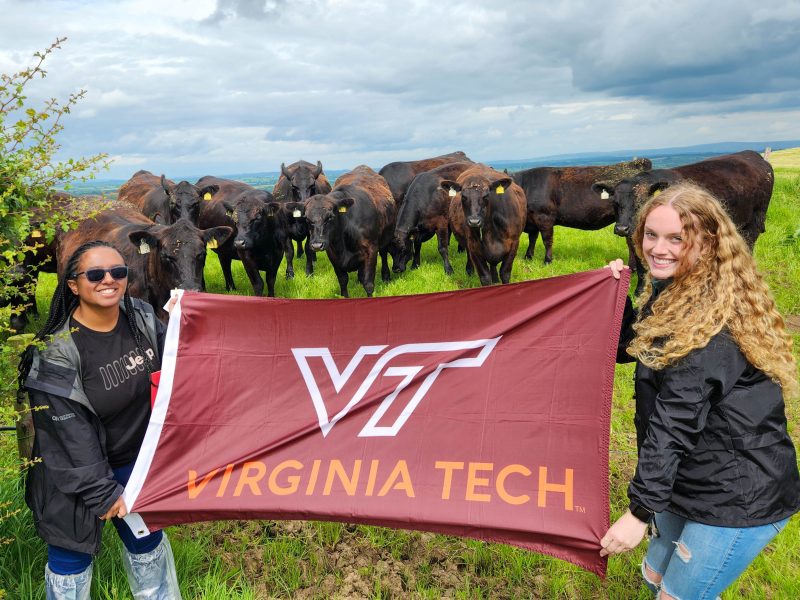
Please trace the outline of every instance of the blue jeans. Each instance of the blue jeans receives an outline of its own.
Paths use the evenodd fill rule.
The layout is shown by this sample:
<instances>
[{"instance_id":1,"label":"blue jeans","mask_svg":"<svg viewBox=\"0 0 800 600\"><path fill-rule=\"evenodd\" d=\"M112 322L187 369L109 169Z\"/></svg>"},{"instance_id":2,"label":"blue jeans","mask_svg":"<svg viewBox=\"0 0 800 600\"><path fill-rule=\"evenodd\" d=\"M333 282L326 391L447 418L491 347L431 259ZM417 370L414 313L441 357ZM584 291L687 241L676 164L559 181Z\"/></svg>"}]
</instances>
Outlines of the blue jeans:
<instances>
[{"instance_id":1,"label":"blue jeans","mask_svg":"<svg viewBox=\"0 0 800 600\"><path fill-rule=\"evenodd\" d=\"M48 565L51 571L58 575L74 575L84 572L91 564L93 555L48 544ZM135 554L143 554L151 552L161 543L163 533L159 530L141 539L137 539L124 520L115 517L111 520L128 552ZM124 466L112 469L116 481L125 487L131 475L134 462Z\"/></svg>"},{"instance_id":2,"label":"blue jeans","mask_svg":"<svg viewBox=\"0 0 800 600\"><path fill-rule=\"evenodd\" d=\"M741 528L706 525L692 521L665 511L656 515L655 522L661 537L651 539L643 567L646 585L655 593L660 589L666 594L678 600L713 600L741 574L767 544L784 528L789 518L767 525ZM662 577L659 584L649 580L645 570L645 566Z\"/></svg>"}]
</instances>

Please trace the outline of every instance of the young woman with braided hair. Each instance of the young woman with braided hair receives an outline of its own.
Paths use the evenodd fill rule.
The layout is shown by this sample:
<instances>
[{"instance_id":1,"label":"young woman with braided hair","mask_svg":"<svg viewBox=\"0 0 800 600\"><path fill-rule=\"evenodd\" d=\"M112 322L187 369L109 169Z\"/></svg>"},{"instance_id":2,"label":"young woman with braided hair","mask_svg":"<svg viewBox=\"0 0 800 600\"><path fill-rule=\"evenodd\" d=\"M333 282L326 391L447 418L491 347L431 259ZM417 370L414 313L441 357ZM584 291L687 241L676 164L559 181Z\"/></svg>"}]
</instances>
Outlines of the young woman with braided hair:
<instances>
[{"instance_id":1,"label":"young woman with braided hair","mask_svg":"<svg viewBox=\"0 0 800 600\"><path fill-rule=\"evenodd\" d=\"M67 261L51 301L48 319L35 338L47 344L43 351L31 346L23 354L19 368L20 384L27 388L33 413L35 435L33 453L43 459L29 470L25 498L33 514L38 533L48 545L48 563L45 570L47 599L72 600L89 599L92 573L92 556L99 551L104 520L112 520L124 544L123 561L135 599L171 600L180 597L171 548L165 535L159 531L137 540L122 518L128 513L122 495L144 436L150 414L150 374L159 368L165 330L150 305L130 297L127 291L127 268L120 253L106 242L95 241L82 244Z\"/></svg>"},{"instance_id":2,"label":"young woman with braided hair","mask_svg":"<svg viewBox=\"0 0 800 600\"><path fill-rule=\"evenodd\" d=\"M652 533L642 571L647 586L663 600L715 598L737 578L800 508L800 482L795 449L787 430L784 399L798 396L797 369L783 321L745 243L719 202L705 190L688 183L670 187L641 207L633 238L637 253L648 271L638 316L628 305L622 331L620 363L625 350L636 362L635 386L638 463L628 491L631 506L601 539L601 556L627 551L639 545L649 526ZM608 265L617 279L623 265L619 258Z\"/></svg>"}]
</instances>

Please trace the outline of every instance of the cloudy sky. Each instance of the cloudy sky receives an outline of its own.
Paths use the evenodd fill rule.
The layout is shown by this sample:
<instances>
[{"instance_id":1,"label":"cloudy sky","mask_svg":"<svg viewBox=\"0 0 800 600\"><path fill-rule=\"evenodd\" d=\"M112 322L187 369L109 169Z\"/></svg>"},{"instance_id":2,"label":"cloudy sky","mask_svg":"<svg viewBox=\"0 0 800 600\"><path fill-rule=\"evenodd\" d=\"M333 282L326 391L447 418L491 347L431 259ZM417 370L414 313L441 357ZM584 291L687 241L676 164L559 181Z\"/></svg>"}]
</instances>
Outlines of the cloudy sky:
<instances>
[{"instance_id":1,"label":"cloudy sky","mask_svg":"<svg viewBox=\"0 0 800 600\"><path fill-rule=\"evenodd\" d=\"M31 55L61 36L69 39L47 63L48 77L30 88L30 98L63 97L83 87L89 93L69 117L62 138L64 157L106 152L115 159L111 170L100 178L126 178L141 167L170 177L277 170L282 161L320 160L330 169L414 159L462 149L476 160L520 159L566 153L681 146L712 142L800 139L800 1L689 0L672 2L642 0L605 2L516 0L497 1L245 0L120 0L114 1L0 0L0 72L9 73L31 63Z\"/></svg>"}]
</instances>

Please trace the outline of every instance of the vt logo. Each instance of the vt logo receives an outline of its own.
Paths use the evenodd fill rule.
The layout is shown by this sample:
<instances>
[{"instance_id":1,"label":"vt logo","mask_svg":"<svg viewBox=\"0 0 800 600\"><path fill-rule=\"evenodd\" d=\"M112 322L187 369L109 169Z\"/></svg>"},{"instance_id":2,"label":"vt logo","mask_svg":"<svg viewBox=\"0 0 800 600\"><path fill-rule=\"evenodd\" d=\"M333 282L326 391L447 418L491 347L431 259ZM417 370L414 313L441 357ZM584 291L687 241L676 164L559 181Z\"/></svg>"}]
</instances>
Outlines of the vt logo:
<instances>
[{"instance_id":1,"label":"vt logo","mask_svg":"<svg viewBox=\"0 0 800 600\"><path fill-rule=\"evenodd\" d=\"M293 348L292 352L311 396L323 436L327 436L334 425L362 400L371 386L381 373L385 376L402 378L392 393L386 396L359 434L360 437L395 436L409 418L442 371L447 368L481 367L491 353L502 336L496 338L468 341L408 344L401 345L384 352L388 346L361 346L340 374L328 348ZM473 357L456 359L449 362L427 363L433 370L421 383L416 392L393 424L389 426L378 426L377 424L399 395L427 365L385 367L389 362L401 355L426 353L431 354L458 351L476 350L480 351ZM381 355L346 406L331 418L327 411L326 404L308 363L310 357L321 358L336 392L340 392L366 355Z\"/></svg>"}]
</instances>

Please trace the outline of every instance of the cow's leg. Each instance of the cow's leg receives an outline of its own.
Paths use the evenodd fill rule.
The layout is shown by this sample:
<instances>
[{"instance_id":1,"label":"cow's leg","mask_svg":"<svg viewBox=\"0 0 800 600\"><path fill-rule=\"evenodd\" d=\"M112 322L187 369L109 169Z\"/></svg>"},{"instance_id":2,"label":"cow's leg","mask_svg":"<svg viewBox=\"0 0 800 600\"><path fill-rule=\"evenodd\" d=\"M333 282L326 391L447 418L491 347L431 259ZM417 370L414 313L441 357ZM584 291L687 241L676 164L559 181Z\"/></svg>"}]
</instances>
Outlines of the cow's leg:
<instances>
[{"instance_id":1,"label":"cow's leg","mask_svg":"<svg viewBox=\"0 0 800 600\"><path fill-rule=\"evenodd\" d=\"M310 243L309 238L306 238L305 243L306 264L305 268L305 272L307 276L312 276L314 271L314 263L316 260L316 253L310 247Z\"/></svg>"},{"instance_id":2,"label":"cow's leg","mask_svg":"<svg viewBox=\"0 0 800 600\"><path fill-rule=\"evenodd\" d=\"M417 269L420 265L422 241L421 235L417 235L413 242L414 248L414 254L411 269Z\"/></svg>"},{"instance_id":3,"label":"cow's leg","mask_svg":"<svg viewBox=\"0 0 800 600\"><path fill-rule=\"evenodd\" d=\"M294 243L291 237L287 235L284 241L284 251L286 258L286 271L285 275L286 279L293 279L295 274L293 266L294 250Z\"/></svg>"},{"instance_id":4,"label":"cow's leg","mask_svg":"<svg viewBox=\"0 0 800 600\"><path fill-rule=\"evenodd\" d=\"M340 295L343 297L348 298L348 281L349 277L347 271L340 268L335 264L333 266L340 288Z\"/></svg>"},{"instance_id":5,"label":"cow's leg","mask_svg":"<svg viewBox=\"0 0 800 600\"><path fill-rule=\"evenodd\" d=\"M226 291L230 291L236 289L231 270L232 257L230 253L224 252L219 252L218 255L220 266L224 277L225 283Z\"/></svg>"},{"instance_id":6,"label":"cow's leg","mask_svg":"<svg viewBox=\"0 0 800 600\"><path fill-rule=\"evenodd\" d=\"M554 222L548 221L541 226L540 230L544 246L545 246L545 253L544 264L549 264L553 261L552 251L554 232Z\"/></svg>"},{"instance_id":7,"label":"cow's leg","mask_svg":"<svg viewBox=\"0 0 800 600\"><path fill-rule=\"evenodd\" d=\"M240 251L239 254L240 258L253 288L255 296L263 296L264 288L264 284L256 261L250 251Z\"/></svg>"},{"instance_id":8,"label":"cow's leg","mask_svg":"<svg viewBox=\"0 0 800 600\"><path fill-rule=\"evenodd\" d=\"M639 260L636 254L634 244L630 237L626 237L626 242L629 251L628 266L630 267L631 271L637 273L637 284L635 290L635 295L639 295L643 289L644 283L644 269L643 265Z\"/></svg>"},{"instance_id":9,"label":"cow's leg","mask_svg":"<svg viewBox=\"0 0 800 600\"><path fill-rule=\"evenodd\" d=\"M445 228L438 228L436 231L438 245L438 249L443 261L445 274L448 275L453 275L453 269L449 257L449 243L450 233L448 228L444 227Z\"/></svg>"},{"instance_id":10,"label":"cow's leg","mask_svg":"<svg viewBox=\"0 0 800 600\"><path fill-rule=\"evenodd\" d=\"M386 282L390 281L391 277L391 273L390 268L388 264L388 247L379 251L381 262L381 275L382 281Z\"/></svg>"},{"instance_id":11,"label":"cow's leg","mask_svg":"<svg viewBox=\"0 0 800 600\"><path fill-rule=\"evenodd\" d=\"M468 256L481 282L482 286L490 285L492 281L492 275L489 266L482 256L482 247L480 239L474 239L468 236L467 243L467 250Z\"/></svg>"},{"instance_id":12,"label":"cow's leg","mask_svg":"<svg viewBox=\"0 0 800 600\"><path fill-rule=\"evenodd\" d=\"M269 297L275 297L275 284L282 256L279 255L276 260L269 262L265 271L265 277L267 285Z\"/></svg>"},{"instance_id":13,"label":"cow's leg","mask_svg":"<svg viewBox=\"0 0 800 600\"><path fill-rule=\"evenodd\" d=\"M511 246L509 251L503 258L500 268L500 279L504 285L509 283L512 271L513 263L519 247L519 240L516 240Z\"/></svg>"},{"instance_id":14,"label":"cow's leg","mask_svg":"<svg viewBox=\"0 0 800 600\"><path fill-rule=\"evenodd\" d=\"M374 282L376 269L377 265L378 253L377 249L373 247L366 250L364 259L358 271L359 279L363 286L368 297L372 297L374 290Z\"/></svg>"},{"instance_id":15,"label":"cow's leg","mask_svg":"<svg viewBox=\"0 0 800 600\"><path fill-rule=\"evenodd\" d=\"M526 260L530 260L533 258L535 247L539 234L539 230L535 227L531 227L528 232L528 236L529 244L526 253L524 257Z\"/></svg>"},{"instance_id":16,"label":"cow's leg","mask_svg":"<svg viewBox=\"0 0 800 600\"><path fill-rule=\"evenodd\" d=\"M299 258L303 257L304 251L303 247L304 239L300 239L302 240L297 241L297 249L296 256Z\"/></svg>"},{"instance_id":17,"label":"cow's leg","mask_svg":"<svg viewBox=\"0 0 800 600\"><path fill-rule=\"evenodd\" d=\"M499 283L500 281L497 270L497 263L493 263L489 264L489 270L491 277L491 282L494 284Z\"/></svg>"}]
</instances>

